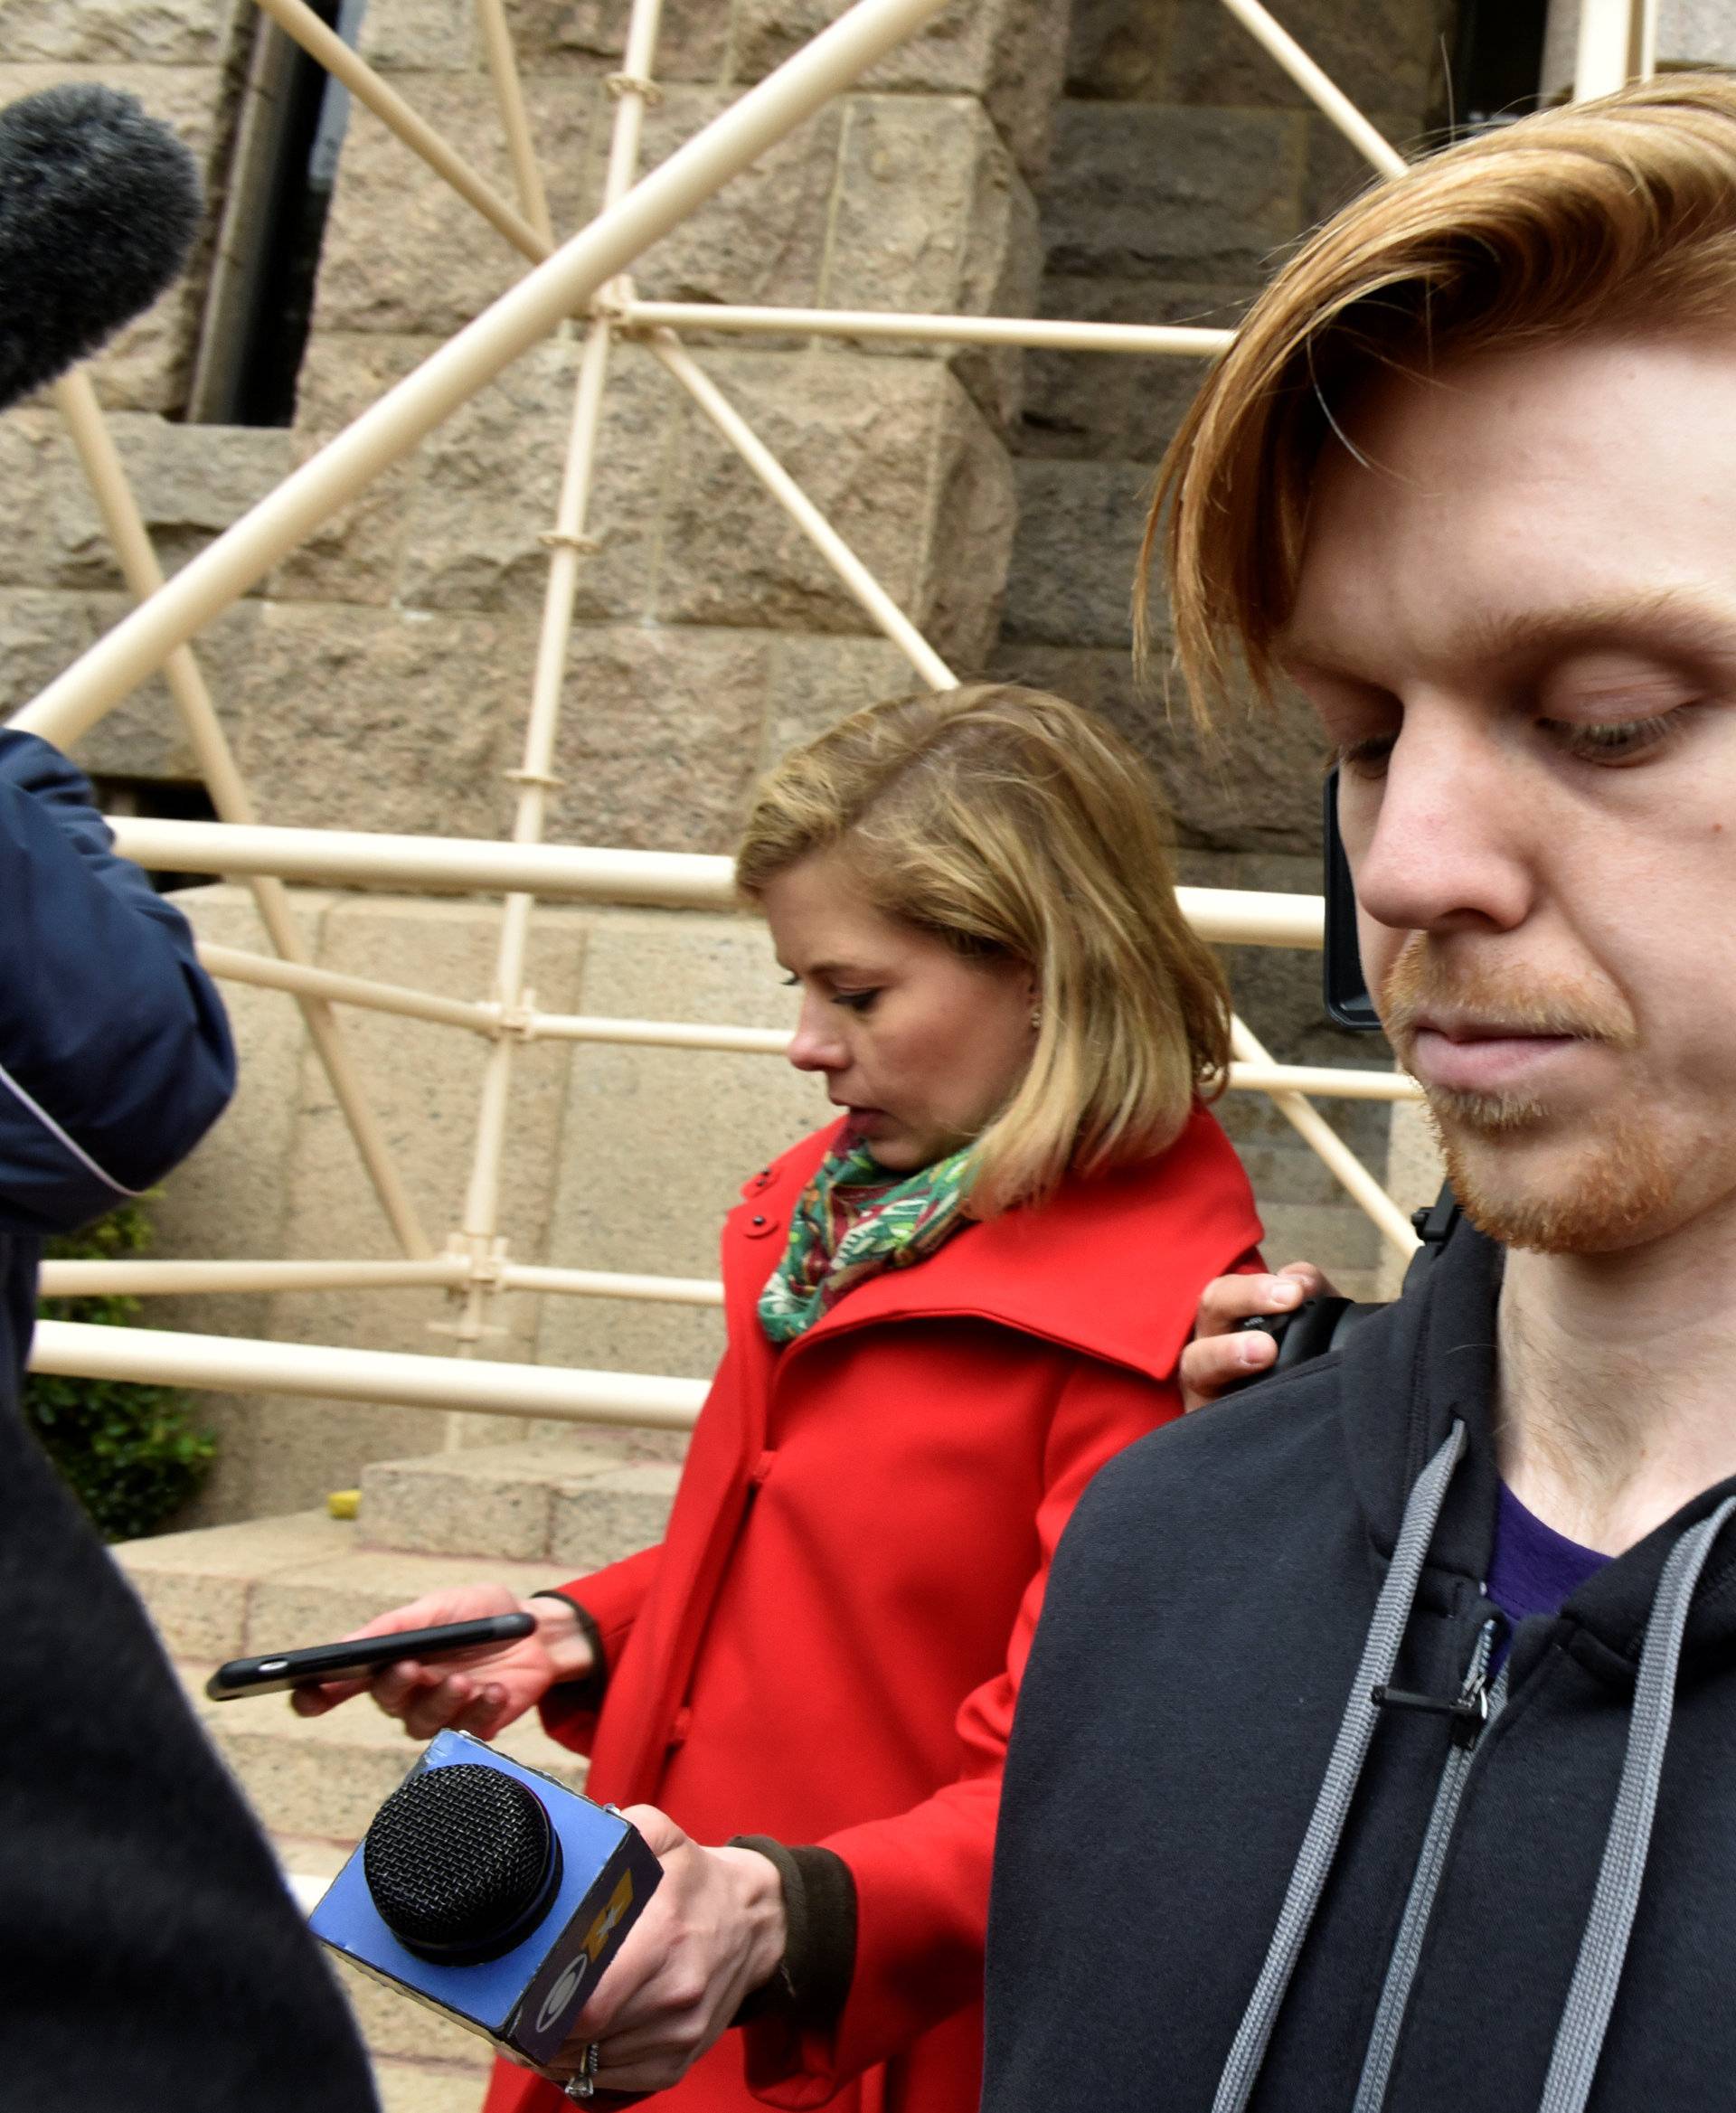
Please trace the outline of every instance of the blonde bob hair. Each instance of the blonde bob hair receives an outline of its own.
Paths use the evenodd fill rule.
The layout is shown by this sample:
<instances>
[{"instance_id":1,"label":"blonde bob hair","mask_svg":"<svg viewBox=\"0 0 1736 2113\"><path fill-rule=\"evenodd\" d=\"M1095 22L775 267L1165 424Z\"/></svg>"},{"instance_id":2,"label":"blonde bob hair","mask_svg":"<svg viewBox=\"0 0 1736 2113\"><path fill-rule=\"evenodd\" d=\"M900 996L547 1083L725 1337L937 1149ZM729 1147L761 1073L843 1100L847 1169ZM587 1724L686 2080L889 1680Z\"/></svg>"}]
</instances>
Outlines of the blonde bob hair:
<instances>
[{"instance_id":1,"label":"blonde bob hair","mask_svg":"<svg viewBox=\"0 0 1736 2113\"><path fill-rule=\"evenodd\" d=\"M1139 600L1160 544L1166 562L1176 652L1197 715L1204 721L1226 694L1232 655L1241 656L1262 694L1270 693L1274 644L1293 607L1315 464L1358 391L1386 371L1425 373L1446 359L1598 331L1650 333L1736 325L1736 80L1719 73L1681 73L1527 118L1443 151L1357 198L1313 236L1267 288L1196 398L1165 458L1146 531Z\"/></svg>"},{"instance_id":2,"label":"blonde bob hair","mask_svg":"<svg viewBox=\"0 0 1736 2113\"><path fill-rule=\"evenodd\" d=\"M1033 1058L1012 1097L977 1139L969 1194L973 1216L1043 1200L1070 1169L1089 1175L1158 1154L1176 1138L1197 1094L1221 1091L1229 1061L1229 999L1220 966L1178 910L1161 798L1148 772L1130 746L1106 724L1061 698L1014 685L984 684L893 699L860 711L785 759L760 785L736 860L739 888L756 903L770 881L815 852L839 851L879 912L938 937L966 957L998 956L1029 965L1042 993Z\"/></svg>"}]
</instances>

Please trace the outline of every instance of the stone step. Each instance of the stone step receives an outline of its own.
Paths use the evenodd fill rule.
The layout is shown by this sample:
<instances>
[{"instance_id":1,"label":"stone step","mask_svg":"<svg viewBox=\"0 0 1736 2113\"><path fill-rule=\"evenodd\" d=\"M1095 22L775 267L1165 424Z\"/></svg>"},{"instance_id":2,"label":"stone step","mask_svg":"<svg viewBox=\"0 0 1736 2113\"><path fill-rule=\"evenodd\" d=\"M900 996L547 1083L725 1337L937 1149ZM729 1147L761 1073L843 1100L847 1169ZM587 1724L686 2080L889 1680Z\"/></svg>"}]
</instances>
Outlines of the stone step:
<instances>
[{"instance_id":1,"label":"stone step","mask_svg":"<svg viewBox=\"0 0 1736 2113\"><path fill-rule=\"evenodd\" d=\"M486 2089L487 2070L463 2069L436 2062L376 2058L373 2071L382 2113L479 2113Z\"/></svg>"},{"instance_id":2,"label":"stone step","mask_svg":"<svg viewBox=\"0 0 1736 2113\"><path fill-rule=\"evenodd\" d=\"M363 1470L359 1523L363 1545L375 1549L533 1561L547 1559L568 1579L656 1542L662 1536L680 1468L674 1463L628 1459L622 1450L588 1438L583 1442L555 1440L476 1448L372 1464Z\"/></svg>"}]
</instances>

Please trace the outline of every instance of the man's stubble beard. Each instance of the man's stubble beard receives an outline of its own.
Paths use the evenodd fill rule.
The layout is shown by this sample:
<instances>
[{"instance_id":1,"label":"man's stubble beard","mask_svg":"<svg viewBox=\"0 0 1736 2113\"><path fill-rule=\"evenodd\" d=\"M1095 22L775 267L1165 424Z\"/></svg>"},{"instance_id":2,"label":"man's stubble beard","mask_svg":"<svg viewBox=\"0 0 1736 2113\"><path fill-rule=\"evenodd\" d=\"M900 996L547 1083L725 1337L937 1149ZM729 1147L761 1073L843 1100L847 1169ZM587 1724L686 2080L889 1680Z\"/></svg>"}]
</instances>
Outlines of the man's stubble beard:
<instances>
[{"instance_id":1,"label":"man's stubble beard","mask_svg":"<svg viewBox=\"0 0 1736 2113\"><path fill-rule=\"evenodd\" d=\"M1608 1252L1635 1243L1665 1214L1685 1171L1672 1165L1658 1127L1645 1103L1632 1099L1603 1108L1572 1136L1549 1137L1572 1120L1532 1095L1459 1092L1424 1086L1426 1104L1456 1198L1477 1229L1505 1246L1556 1254ZM1509 975L1451 968L1425 935L1414 935L1404 946L1382 987L1381 1011L1390 1036L1407 1068L1416 1022L1448 1006L1525 1032L1578 1036L1623 1050L1637 1046L1637 1024L1618 993L1586 984L1519 985ZM1556 1165L1528 1174L1524 1160L1547 1152Z\"/></svg>"},{"instance_id":2,"label":"man's stubble beard","mask_svg":"<svg viewBox=\"0 0 1736 2113\"><path fill-rule=\"evenodd\" d=\"M1609 1117L1609 1127L1593 1140L1564 1148L1574 1156L1560 1175L1524 1178L1515 1164L1515 1146L1526 1137L1538 1144L1551 1118L1539 1108L1511 1118L1504 1113L1494 1124L1459 1104L1474 1097L1427 1092L1426 1105L1455 1195L1477 1229L1505 1246L1555 1254L1608 1253L1636 1243L1664 1220L1679 1185L1654 1132L1636 1121L1630 1110Z\"/></svg>"}]
</instances>

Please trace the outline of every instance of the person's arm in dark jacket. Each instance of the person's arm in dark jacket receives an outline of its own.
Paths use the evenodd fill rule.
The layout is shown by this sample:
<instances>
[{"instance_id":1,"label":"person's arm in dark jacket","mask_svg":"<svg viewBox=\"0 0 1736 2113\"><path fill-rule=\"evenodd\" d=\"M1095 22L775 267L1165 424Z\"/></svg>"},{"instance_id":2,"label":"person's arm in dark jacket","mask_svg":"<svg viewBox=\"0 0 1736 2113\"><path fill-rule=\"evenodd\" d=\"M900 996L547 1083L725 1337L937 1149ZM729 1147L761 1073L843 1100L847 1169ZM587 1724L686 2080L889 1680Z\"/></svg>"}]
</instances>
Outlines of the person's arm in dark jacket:
<instances>
[{"instance_id":1,"label":"person's arm in dark jacket","mask_svg":"<svg viewBox=\"0 0 1736 2113\"><path fill-rule=\"evenodd\" d=\"M191 929L178 910L154 892L141 870L117 855L85 779L52 746L29 734L0 730L0 1231L38 1235L74 1227L153 1184L190 1151L224 1108L234 1085L234 1055L222 1004L196 959Z\"/></svg>"},{"instance_id":2,"label":"person's arm in dark jacket","mask_svg":"<svg viewBox=\"0 0 1736 2113\"><path fill-rule=\"evenodd\" d=\"M16 1361L28 1336L39 1237L94 1216L168 1171L222 1112L234 1077L223 1009L196 961L186 921L115 853L83 778L51 746L0 731L0 1953L7 1963L0 2106L63 2113L108 2105L142 2113L378 2113L362 2046L264 1843L181 1695L138 1603L16 1412Z\"/></svg>"}]
</instances>

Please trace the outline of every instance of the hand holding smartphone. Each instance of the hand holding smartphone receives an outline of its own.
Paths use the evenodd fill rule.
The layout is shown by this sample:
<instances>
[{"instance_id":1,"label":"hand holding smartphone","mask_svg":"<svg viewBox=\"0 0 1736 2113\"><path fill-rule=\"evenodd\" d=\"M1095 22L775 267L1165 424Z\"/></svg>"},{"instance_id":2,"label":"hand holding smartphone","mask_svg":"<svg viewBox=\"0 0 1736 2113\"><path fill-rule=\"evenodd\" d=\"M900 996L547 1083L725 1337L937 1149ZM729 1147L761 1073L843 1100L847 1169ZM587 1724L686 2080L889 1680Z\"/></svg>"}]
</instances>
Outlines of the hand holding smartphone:
<instances>
[{"instance_id":1,"label":"hand holding smartphone","mask_svg":"<svg viewBox=\"0 0 1736 2113\"><path fill-rule=\"evenodd\" d=\"M536 1627L535 1618L525 1612L512 1612L231 1660L220 1666L208 1679L205 1692L213 1700L223 1701L367 1676L382 1666L402 1660L420 1661L505 1644L529 1636Z\"/></svg>"}]
</instances>

